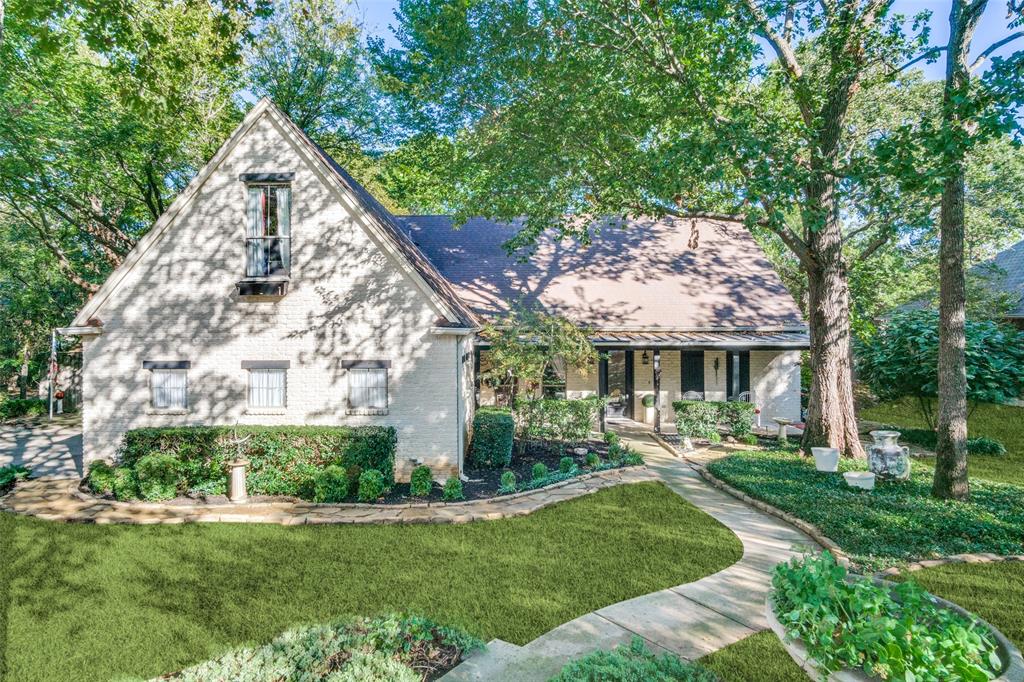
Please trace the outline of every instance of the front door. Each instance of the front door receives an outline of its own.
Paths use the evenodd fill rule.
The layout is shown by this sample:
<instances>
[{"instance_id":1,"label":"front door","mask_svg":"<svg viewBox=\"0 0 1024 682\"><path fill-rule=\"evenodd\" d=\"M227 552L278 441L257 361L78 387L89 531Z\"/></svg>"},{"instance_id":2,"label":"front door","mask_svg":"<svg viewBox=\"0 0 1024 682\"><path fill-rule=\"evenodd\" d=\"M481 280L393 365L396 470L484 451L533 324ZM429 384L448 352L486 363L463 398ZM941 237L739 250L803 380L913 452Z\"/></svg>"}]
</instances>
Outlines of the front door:
<instances>
[{"instance_id":1,"label":"front door","mask_svg":"<svg viewBox=\"0 0 1024 682\"><path fill-rule=\"evenodd\" d=\"M599 381L600 395L609 398L604 412L606 418L632 417L633 368L633 351L612 350L605 353L606 357L601 359Z\"/></svg>"}]
</instances>

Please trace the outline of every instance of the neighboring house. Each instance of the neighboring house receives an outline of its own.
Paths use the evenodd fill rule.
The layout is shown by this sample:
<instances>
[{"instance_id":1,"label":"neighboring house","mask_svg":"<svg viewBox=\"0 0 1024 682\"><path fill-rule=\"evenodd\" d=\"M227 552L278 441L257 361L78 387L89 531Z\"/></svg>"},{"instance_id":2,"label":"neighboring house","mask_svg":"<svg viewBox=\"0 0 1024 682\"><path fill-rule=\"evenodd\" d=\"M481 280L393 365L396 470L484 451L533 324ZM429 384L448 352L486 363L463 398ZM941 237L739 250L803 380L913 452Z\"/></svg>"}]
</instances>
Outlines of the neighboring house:
<instances>
[{"instance_id":1,"label":"neighboring house","mask_svg":"<svg viewBox=\"0 0 1024 682\"><path fill-rule=\"evenodd\" d=\"M460 472L476 405L494 397L477 379L488 355L477 336L482 322L518 302L540 305L590 327L605 358L588 374L571 367L552 377L553 392L573 397L596 394L613 396L612 414L641 416L639 397L658 390L661 422L672 424L670 402L684 395L750 398L762 408L762 417L799 418L799 351L809 343L798 309L750 235L738 223L680 220L603 227L590 248L545 239L527 264L505 255L500 246L516 228L475 219L456 231L447 218L434 216L393 217L268 100L261 101L63 332L83 337L84 459L114 458L123 432L138 427L207 424L377 424L394 426L398 433L397 476L405 479L416 463L429 464L438 478Z\"/></svg>"},{"instance_id":2,"label":"neighboring house","mask_svg":"<svg viewBox=\"0 0 1024 682\"><path fill-rule=\"evenodd\" d=\"M1012 323L1018 328L1024 330L1024 239L998 254L992 259L971 268L971 274L984 280L992 291L1007 295L1010 299L1011 307L1005 316L1006 321Z\"/></svg>"}]
</instances>

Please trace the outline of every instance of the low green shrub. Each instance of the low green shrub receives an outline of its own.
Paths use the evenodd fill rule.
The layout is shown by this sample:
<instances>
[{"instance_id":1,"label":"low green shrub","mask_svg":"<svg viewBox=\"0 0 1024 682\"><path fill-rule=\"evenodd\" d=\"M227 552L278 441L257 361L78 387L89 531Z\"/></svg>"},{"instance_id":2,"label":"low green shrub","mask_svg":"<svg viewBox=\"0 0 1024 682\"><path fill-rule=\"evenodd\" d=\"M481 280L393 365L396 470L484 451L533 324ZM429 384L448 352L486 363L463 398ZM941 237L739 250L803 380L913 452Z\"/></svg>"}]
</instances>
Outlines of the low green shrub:
<instances>
[{"instance_id":1,"label":"low green shrub","mask_svg":"<svg viewBox=\"0 0 1024 682\"><path fill-rule=\"evenodd\" d=\"M593 468L598 466L601 464L601 460L598 454L593 452L588 452L585 458L585 462L586 466Z\"/></svg>"},{"instance_id":2,"label":"low green shrub","mask_svg":"<svg viewBox=\"0 0 1024 682\"><path fill-rule=\"evenodd\" d=\"M641 401L644 408L651 408L655 407L656 401L654 394L647 394L642 397Z\"/></svg>"},{"instance_id":3,"label":"low green shrub","mask_svg":"<svg viewBox=\"0 0 1024 682\"><path fill-rule=\"evenodd\" d=\"M919 428L908 428L896 426L885 426L883 429L899 431L901 440L934 451L937 446L937 434L934 430ZM997 440L985 436L973 438L968 438L966 446L969 455L1004 456L1007 452L1005 446Z\"/></svg>"},{"instance_id":4,"label":"low green shrub","mask_svg":"<svg viewBox=\"0 0 1024 682\"><path fill-rule=\"evenodd\" d=\"M433 487L433 479L431 471L428 466L422 465L414 468L411 475L410 484L410 494L415 497L428 497Z\"/></svg>"},{"instance_id":5,"label":"low green shrub","mask_svg":"<svg viewBox=\"0 0 1024 682\"><path fill-rule=\"evenodd\" d=\"M564 456L559 461L559 471L563 473L567 473L572 470L575 465L573 458L568 456Z\"/></svg>"},{"instance_id":6,"label":"low green shrub","mask_svg":"<svg viewBox=\"0 0 1024 682\"><path fill-rule=\"evenodd\" d=\"M147 501L164 501L172 499L176 496L179 482L179 461L171 455L159 454L151 454L139 459L134 468L140 497Z\"/></svg>"},{"instance_id":7,"label":"low green shrub","mask_svg":"<svg viewBox=\"0 0 1024 682\"><path fill-rule=\"evenodd\" d=\"M877 585L868 578L848 579L846 568L839 566L829 551L776 566L772 580L776 615L790 637L802 640L810 655L826 674L846 668L857 669L877 678L921 681L964 680L987 680L998 674L1002 666L997 653L996 641L988 629L952 611L936 607L922 588L911 580L897 585Z\"/></svg>"},{"instance_id":8,"label":"low green shrub","mask_svg":"<svg viewBox=\"0 0 1024 682\"><path fill-rule=\"evenodd\" d=\"M515 423L510 411L488 407L481 407L476 412L473 422L473 433L469 456L470 461L476 466L497 468L508 466L511 461L515 428Z\"/></svg>"},{"instance_id":9,"label":"low green shrub","mask_svg":"<svg viewBox=\"0 0 1024 682\"><path fill-rule=\"evenodd\" d=\"M758 445L758 441L757 436L752 433L749 433L739 438L739 441L745 444L749 445L754 446Z\"/></svg>"},{"instance_id":10,"label":"low green shrub","mask_svg":"<svg viewBox=\"0 0 1024 682\"><path fill-rule=\"evenodd\" d=\"M1004 445L998 441L989 437L981 436L983 437L972 438L968 439L967 448L969 454L989 456L1005 456L1007 451Z\"/></svg>"},{"instance_id":11,"label":"low green shrub","mask_svg":"<svg viewBox=\"0 0 1024 682\"><path fill-rule=\"evenodd\" d=\"M315 473L313 485L314 489L313 500L318 503L341 503L348 497L349 489L348 477L345 469L337 465L331 465Z\"/></svg>"},{"instance_id":12,"label":"low green shrub","mask_svg":"<svg viewBox=\"0 0 1024 682\"><path fill-rule=\"evenodd\" d=\"M501 475L499 492L503 494L515 493L517 483L516 474L512 471L506 471Z\"/></svg>"},{"instance_id":13,"label":"low green shrub","mask_svg":"<svg viewBox=\"0 0 1024 682\"><path fill-rule=\"evenodd\" d=\"M290 630L263 646L240 648L216 658L162 678L179 682L209 682L213 680L233 680L239 682L261 682L265 680L318 680L334 682L413 682L439 677L469 652L483 647L482 643L462 630L441 626L420 616L390 616L345 620Z\"/></svg>"},{"instance_id":14,"label":"low green shrub","mask_svg":"<svg viewBox=\"0 0 1024 682\"><path fill-rule=\"evenodd\" d=\"M741 401L730 401L722 403L717 403L720 407L720 421L725 423L731 434L738 439L752 434L756 408L753 403Z\"/></svg>"},{"instance_id":15,"label":"low green shrub","mask_svg":"<svg viewBox=\"0 0 1024 682\"><path fill-rule=\"evenodd\" d=\"M538 462L533 465L531 472L531 477L533 481L541 480L547 477L549 472L548 467L542 462Z\"/></svg>"},{"instance_id":16,"label":"low green shrub","mask_svg":"<svg viewBox=\"0 0 1024 682\"><path fill-rule=\"evenodd\" d=\"M40 416L48 413L49 407L47 400L35 398L5 398L0 400L0 421L5 421L19 418Z\"/></svg>"},{"instance_id":17,"label":"low green shrub","mask_svg":"<svg viewBox=\"0 0 1024 682\"><path fill-rule=\"evenodd\" d=\"M139 498L139 486L135 471L131 468L127 467L117 467L114 472L114 477L111 487L111 491L116 499L120 501L127 501Z\"/></svg>"},{"instance_id":18,"label":"low green shrub","mask_svg":"<svg viewBox=\"0 0 1024 682\"><path fill-rule=\"evenodd\" d=\"M717 436L717 426L720 414L719 403L710 401L679 400L672 403L676 416L676 427L680 437L701 438L710 438L713 434Z\"/></svg>"},{"instance_id":19,"label":"low green shrub","mask_svg":"<svg viewBox=\"0 0 1024 682\"><path fill-rule=\"evenodd\" d=\"M136 429L125 433L120 450L121 464L133 467L143 457L153 454L171 455L180 462L179 474L184 479L183 488L189 489L211 481L226 481L226 463L240 454L250 461L247 473L249 493L263 495L290 495L312 499L315 472L331 464L348 468L354 466L381 471L388 486L393 483L394 457L397 440L395 428L376 426L343 427L297 426L240 426L236 427L189 427ZM239 445L235 439L245 439Z\"/></svg>"},{"instance_id":20,"label":"low green shrub","mask_svg":"<svg viewBox=\"0 0 1024 682\"><path fill-rule=\"evenodd\" d=\"M13 488L16 482L28 477L30 470L24 466L18 465L8 465L0 468L0 495L4 494L12 488Z\"/></svg>"},{"instance_id":21,"label":"low green shrub","mask_svg":"<svg viewBox=\"0 0 1024 682\"><path fill-rule=\"evenodd\" d=\"M719 682L716 675L699 664L685 662L678 657L668 653L657 656L648 650L640 637L635 636L628 646L622 645L611 651L598 651L567 664L551 682L647 682Z\"/></svg>"},{"instance_id":22,"label":"low green shrub","mask_svg":"<svg viewBox=\"0 0 1024 682\"><path fill-rule=\"evenodd\" d=\"M637 466L642 465L645 463L641 455L632 449L627 448L621 459L621 466Z\"/></svg>"},{"instance_id":23,"label":"low green shrub","mask_svg":"<svg viewBox=\"0 0 1024 682\"><path fill-rule=\"evenodd\" d=\"M100 495L107 494L112 492L115 475L115 469L107 462L103 460L96 460L90 463L86 479L86 485L92 493Z\"/></svg>"},{"instance_id":24,"label":"low green shrub","mask_svg":"<svg viewBox=\"0 0 1024 682\"><path fill-rule=\"evenodd\" d=\"M578 399L521 398L516 401L514 412L517 433L520 438L527 440L544 440L574 443L587 440L598 421L598 417L606 402L606 398L594 397Z\"/></svg>"},{"instance_id":25,"label":"low green shrub","mask_svg":"<svg viewBox=\"0 0 1024 682\"><path fill-rule=\"evenodd\" d=\"M462 481L456 476L452 476L447 479L443 485L442 494L442 500L451 502L463 500L464 498Z\"/></svg>"},{"instance_id":26,"label":"low green shrub","mask_svg":"<svg viewBox=\"0 0 1024 682\"><path fill-rule=\"evenodd\" d=\"M373 502L382 497L386 489L384 476L381 472L374 469L363 470L360 476L357 495L360 502L368 503Z\"/></svg>"},{"instance_id":27,"label":"low green shrub","mask_svg":"<svg viewBox=\"0 0 1024 682\"><path fill-rule=\"evenodd\" d=\"M188 493L193 496L201 497L223 495L227 494L227 483L226 479L217 479L203 482L189 489Z\"/></svg>"},{"instance_id":28,"label":"low green shrub","mask_svg":"<svg viewBox=\"0 0 1024 682\"><path fill-rule=\"evenodd\" d=\"M603 435L603 440L610 448L619 446L620 442L620 437L616 432L610 431L606 431Z\"/></svg>"}]
</instances>

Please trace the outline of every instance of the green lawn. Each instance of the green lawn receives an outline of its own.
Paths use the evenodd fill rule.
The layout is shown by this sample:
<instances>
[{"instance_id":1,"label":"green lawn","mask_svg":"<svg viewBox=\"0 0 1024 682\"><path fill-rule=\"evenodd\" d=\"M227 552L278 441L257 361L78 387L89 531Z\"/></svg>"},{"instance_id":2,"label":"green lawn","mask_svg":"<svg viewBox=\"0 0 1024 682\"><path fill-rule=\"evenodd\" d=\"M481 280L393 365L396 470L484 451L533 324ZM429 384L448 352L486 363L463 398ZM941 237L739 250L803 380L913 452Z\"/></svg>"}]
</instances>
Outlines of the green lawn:
<instances>
[{"instance_id":1,"label":"green lawn","mask_svg":"<svg viewBox=\"0 0 1024 682\"><path fill-rule=\"evenodd\" d=\"M981 404L973 412L969 420L969 433L971 437L987 436L1003 443L1007 450L1006 457L997 457L973 455L969 459L969 473L973 477L1005 482L1024 486L1024 407L989 404ZM893 425L920 428L927 426L917 406L916 401L904 401L885 403L859 411L861 418ZM931 465L930 460L922 460Z\"/></svg>"},{"instance_id":2,"label":"green lawn","mask_svg":"<svg viewBox=\"0 0 1024 682\"><path fill-rule=\"evenodd\" d=\"M616 487L544 509L525 517L457 526L436 525L283 527L272 525L194 524L179 526L94 526L52 523L0 513L0 678L15 680L101 680L124 674L153 676L210 658L238 645L265 642L295 624L323 622L346 615L372 615L392 611L417 612L443 623L460 626L486 641L495 637L522 644L562 623L607 604L694 580L728 566L741 558L742 546L731 532L657 482Z\"/></svg>"},{"instance_id":3,"label":"green lawn","mask_svg":"<svg viewBox=\"0 0 1024 682\"><path fill-rule=\"evenodd\" d=\"M724 648L700 659L699 662L716 673L723 682L806 682L808 677L793 661L773 632L763 631Z\"/></svg>"},{"instance_id":4,"label":"green lawn","mask_svg":"<svg viewBox=\"0 0 1024 682\"><path fill-rule=\"evenodd\" d=\"M932 471L916 463L910 480L902 483L880 482L872 493L847 486L841 475L817 472L812 459L777 451L752 451L733 454L708 464L713 474L750 495L791 513L815 525L847 552L860 566L871 570L912 560L967 552L1024 553L1024 487L971 479L972 499L966 503L938 500L930 496ZM839 471L867 468L863 461L843 460Z\"/></svg>"}]
</instances>

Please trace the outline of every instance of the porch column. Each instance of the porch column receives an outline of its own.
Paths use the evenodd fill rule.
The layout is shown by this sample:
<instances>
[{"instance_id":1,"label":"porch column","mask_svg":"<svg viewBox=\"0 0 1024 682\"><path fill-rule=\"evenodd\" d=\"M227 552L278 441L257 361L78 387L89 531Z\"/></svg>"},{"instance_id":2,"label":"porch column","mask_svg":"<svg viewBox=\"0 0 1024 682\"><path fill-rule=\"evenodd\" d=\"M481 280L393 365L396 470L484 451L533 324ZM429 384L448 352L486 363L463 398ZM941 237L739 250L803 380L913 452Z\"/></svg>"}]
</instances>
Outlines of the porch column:
<instances>
[{"instance_id":1,"label":"porch column","mask_svg":"<svg viewBox=\"0 0 1024 682\"><path fill-rule=\"evenodd\" d=\"M654 426L654 430L657 434L661 432L660 397L661 372L660 353L660 349L655 348L653 352L653 388L655 399Z\"/></svg>"}]
</instances>

